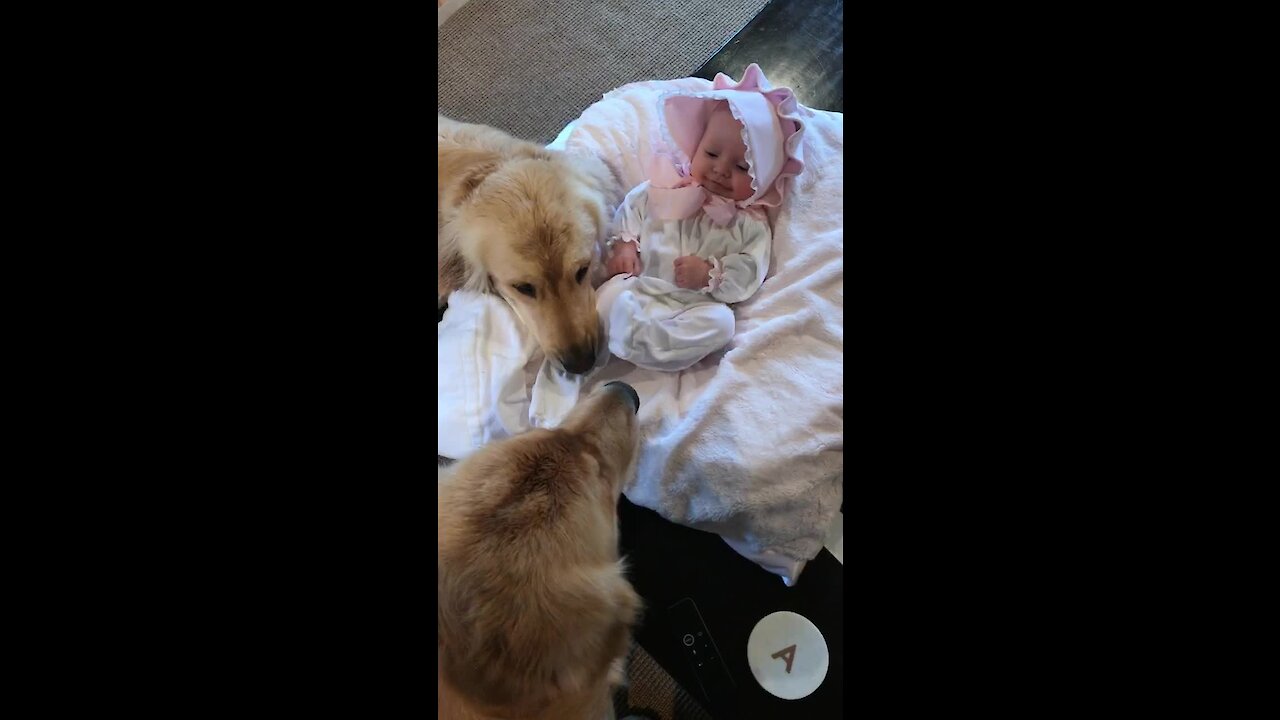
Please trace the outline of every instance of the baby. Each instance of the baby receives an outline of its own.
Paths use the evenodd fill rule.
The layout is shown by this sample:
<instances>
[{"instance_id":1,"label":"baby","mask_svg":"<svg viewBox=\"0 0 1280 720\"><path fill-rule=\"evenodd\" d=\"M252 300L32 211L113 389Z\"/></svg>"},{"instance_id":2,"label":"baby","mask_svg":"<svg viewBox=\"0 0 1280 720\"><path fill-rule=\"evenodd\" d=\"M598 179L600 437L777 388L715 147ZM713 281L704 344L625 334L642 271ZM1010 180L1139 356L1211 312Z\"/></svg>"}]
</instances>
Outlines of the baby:
<instances>
[{"instance_id":1,"label":"baby","mask_svg":"<svg viewBox=\"0 0 1280 720\"><path fill-rule=\"evenodd\" d=\"M770 267L772 232L765 208L780 205L788 180L801 172L801 128L793 95L785 88L771 89L758 66L751 63L738 84L720 74L710 90L673 91L660 98L662 139L670 152L656 156L648 180L630 191L615 214L606 267L611 278L597 289L597 305L609 353L646 369L670 372L686 369L729 344L736 325L731 305L751 298L761 286ZM556 374L545 367L531 397L534 422L551 424L572 406L582 377ZM596 365L600 367L609 357L603 352Z\"/></svg>"},{"instance_id":2,"label":"baby","mask_svg":"<svg viewBox=\"0 0 1280 720\"><path fill-rule=\"evenodd\" d=\"M705 126L690 157L688 181L656 167L651 180L630 191L613 219L616 236L609 241L611 251L606 266L612 279L598 290L598 308L603 321L610 352L641 367L663 371L682 371L727 344L734 334L734 314L727 304L745 301L759 289L769 268L772 234L766 215L740 206L755 194L741 123L735 119L726 100L711 103Z\"/></svg>"},{"instance_id":3,"label":"baby","mask_svg":"<svg viewBox=\"0 0 1280 720\"><path fill-rule=\"evenodd\" d=\"M764 207L781 203L783 182L801 171L798 122L778 112L778 104L791 97L789 91L771 92L758 66L751 64L737 85L720 75L712 91L673 93L661 99L664 139L674 152L657 157L648 180L631 191L616 212L606 268L613 277L598 289L598 306L611 353L641 367L662 371L684 370L728 344L735 331L734 313L728 306L748 299L761 287L770 266L772 231Z\"/></svg>"}]
</instances>

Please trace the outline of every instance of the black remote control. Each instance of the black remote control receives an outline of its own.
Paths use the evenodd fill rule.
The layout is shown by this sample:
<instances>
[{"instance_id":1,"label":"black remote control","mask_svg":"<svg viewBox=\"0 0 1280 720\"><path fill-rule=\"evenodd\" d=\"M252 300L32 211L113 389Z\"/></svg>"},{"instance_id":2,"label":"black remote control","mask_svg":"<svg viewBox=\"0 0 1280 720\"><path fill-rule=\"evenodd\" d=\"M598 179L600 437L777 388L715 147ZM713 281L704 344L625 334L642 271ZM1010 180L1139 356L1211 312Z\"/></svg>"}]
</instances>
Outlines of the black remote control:
<instances>
[{"instance_id":1,"label":"black remote control","mask_svg":"<svg viewBox=\"0 0 1280 720\"><path fill-rule=\"evenodd\" d=\"M676 641L688 659L710 709L726 710L735 707L736 686L708 629L694 601L686 597L671 606L668 611Z\"/></svg>"}]
</instances>

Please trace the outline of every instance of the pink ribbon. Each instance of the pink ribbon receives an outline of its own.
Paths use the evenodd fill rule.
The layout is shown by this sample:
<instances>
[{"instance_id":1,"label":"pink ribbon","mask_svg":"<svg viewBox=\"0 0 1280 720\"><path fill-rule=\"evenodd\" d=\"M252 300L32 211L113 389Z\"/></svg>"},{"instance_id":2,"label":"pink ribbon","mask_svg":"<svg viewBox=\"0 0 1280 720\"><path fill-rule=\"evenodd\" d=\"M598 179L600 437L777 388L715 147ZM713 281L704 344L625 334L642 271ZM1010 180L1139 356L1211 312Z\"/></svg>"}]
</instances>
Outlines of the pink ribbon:
<instances>
[{"instance_id":1,"label":"pink ribbon","mask_svg":"<svg viewBox=\"0 0 1280 720\"><path fill-rule=\"evenodd\" d=\"M739 208L733 200L719 196L704 189L690 176L688 166L675 163L669 155L657 155L650 166L649 211L655 217L662 220L677 220L691 217L700 211L705 211L716 226L723 226L731 223Z\"/></svg>"},{"instance_id":2,"label":"pink ribbon","mask_svg":"<svg viewBox=\"0 0 1280 720\"><path fill-rule=\"evenodd\" d=\"M738 208L733 200L719 196L704 190L707 196L702 208L716 225L723 226L729 224L733 219Z\"/></svg>"}]
</instances>

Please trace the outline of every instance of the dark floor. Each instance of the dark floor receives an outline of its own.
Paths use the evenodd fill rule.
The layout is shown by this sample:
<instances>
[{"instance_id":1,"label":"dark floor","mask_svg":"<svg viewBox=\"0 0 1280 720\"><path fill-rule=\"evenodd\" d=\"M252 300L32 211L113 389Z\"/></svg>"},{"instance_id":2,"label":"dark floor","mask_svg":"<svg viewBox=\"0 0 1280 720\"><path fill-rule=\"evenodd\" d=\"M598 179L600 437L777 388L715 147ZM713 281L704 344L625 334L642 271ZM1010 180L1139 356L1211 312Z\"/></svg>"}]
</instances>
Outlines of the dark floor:
<instances>
[{"instance_id":1,"label":"dark floor","mask_svg":"<svg viewBox=\"0 0 1280 720\"><path fill-rule=\"evenodd\" d=\"M739 719L793 717L823 720L843 717L844 618L843 613L843 566L824 549L808 564L795 587L786 587L780 578L736 553L717 535L673 524L623 498L620 502L621 547L629 563L628 577L645 602L645 611L634 637L673 678L718 718ZM751 631L759 620L780 609L795 612L811 620L823 634L831 657L826 681L810 697L794 701L781 700L767 693L756 683L747 663L746 646ZM681 635L668 608L685 597L693 599L728 668L736 690L713 698L704 692L679 640Z\"/></svg>"},{"instance_id":2,"label":"dark floor","mask_svg":"<svg viewBox=\"0 0 1280 720\"><path fill-rule=\"evenodd\" d=\"M752 62L758 63L773 86L791 88L802 105L816 109L843 112L843 0L772 0L750 23L693 75L712 80L718 71L737 79L741 77L743 69Z\"/></svg>"}]
</instances>

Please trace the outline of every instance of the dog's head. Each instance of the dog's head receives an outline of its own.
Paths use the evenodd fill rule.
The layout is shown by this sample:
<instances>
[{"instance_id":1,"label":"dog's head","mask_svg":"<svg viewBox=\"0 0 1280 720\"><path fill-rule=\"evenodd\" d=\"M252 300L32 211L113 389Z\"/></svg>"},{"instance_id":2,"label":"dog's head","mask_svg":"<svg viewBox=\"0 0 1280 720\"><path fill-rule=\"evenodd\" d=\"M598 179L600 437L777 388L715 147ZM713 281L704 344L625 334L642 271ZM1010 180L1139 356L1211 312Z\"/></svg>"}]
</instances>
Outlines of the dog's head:
<instances>
[{"instance_id":1,"label":"dog's head","mask_svg":"<svg viewBox=\"0 0 1280 720\"><path fill-rule=\"evenodd\" d=\"M634 474L639 445L636 392L626 384L614 382L601 387L579 402L562 425L552 430L540 429L487 445L451 469L438 491L438 639L441 685L456 703L482 709L496 717L599 718L609 701L609 668L625 655L641 604L619 561L616 507L624 483Z\"/></svg>"},{"instance_id":2,"label":"dog's head","mask_svg":"<svg viewBox=\"0 0 1280 720\"><path fill-rule=\"evenodd\" d=\"M480 181L466 206L462 232L474 235L471 242L462 243L472 255L466 259L486 277L478 280L506 299L533 333L543 352L569 372L583 374L593 366L601 339L591 278L591 266L599 264L598 246L606 230L608 206L612 199L612 177L601 161L547 150L499 165Z\"/></svg>"}]
</instances>

